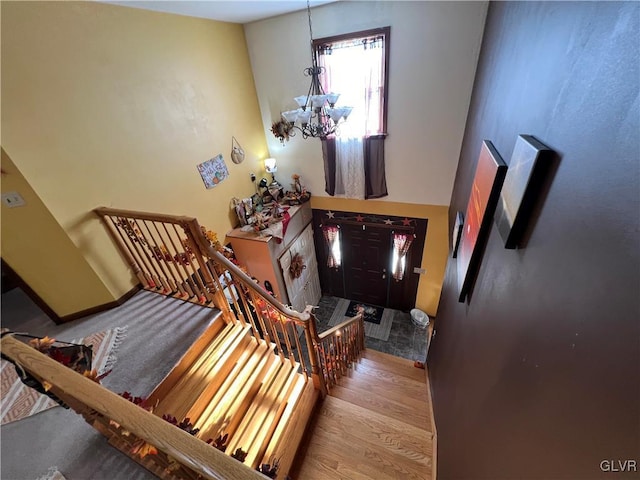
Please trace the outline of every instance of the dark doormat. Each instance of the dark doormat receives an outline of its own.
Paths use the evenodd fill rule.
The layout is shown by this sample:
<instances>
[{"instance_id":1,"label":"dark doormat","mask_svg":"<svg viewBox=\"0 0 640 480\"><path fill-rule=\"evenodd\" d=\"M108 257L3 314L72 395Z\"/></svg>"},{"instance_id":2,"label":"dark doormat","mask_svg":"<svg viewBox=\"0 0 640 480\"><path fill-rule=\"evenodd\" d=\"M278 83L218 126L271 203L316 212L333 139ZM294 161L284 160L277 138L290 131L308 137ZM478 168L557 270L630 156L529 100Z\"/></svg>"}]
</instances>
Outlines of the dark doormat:
<instances>
[{"instance_id":1,"label":"dark doormat","mask_svg":"<svg viewBox=\"0 0 640 480\"><path fill-rule=\"evenodd\" d=\"M383 307L378 307L367 304L361 302L351 301L345 314L346 317L353 317L357 315L359 306L364 308L364 321L376 324L380 324L382 317L384 309Z\"/></svg>"}]
</instances>

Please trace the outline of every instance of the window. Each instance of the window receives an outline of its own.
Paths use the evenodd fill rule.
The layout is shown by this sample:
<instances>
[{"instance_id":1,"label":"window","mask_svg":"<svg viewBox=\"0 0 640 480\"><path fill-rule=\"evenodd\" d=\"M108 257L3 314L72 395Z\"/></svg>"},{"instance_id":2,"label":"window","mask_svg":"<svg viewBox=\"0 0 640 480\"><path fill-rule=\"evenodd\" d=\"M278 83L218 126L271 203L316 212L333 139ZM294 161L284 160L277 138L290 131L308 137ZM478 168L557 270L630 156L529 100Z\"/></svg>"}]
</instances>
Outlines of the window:
<instances>
[{"instance_id":1,"label":"window","mask_svg":"<svg viewBox=\"0 0 640 480\"><path fill-rule=\"evenodd\" d=\"M325 69L321 78L325 92L340 92L339 104L354 107L348 121L340 127L340 134L352 137L360 137L386 134L386 115L387 51L386 45L390 31L389 27L379 29L316 40L314 44L318 57L319 65Z\"/></svg>"},{"instance_id":2,"label":"window","mask_svg":"<svg viewBox=\"0 0 640 480\"><path fill-rule=\"evenodd\" d=\"M326 244L328 253L327 258L327 267L338 269L341 265L341 256L340 233L339 227L332 225L325 225L321 227Z\"/></svg>"},{"instance_id":3,"label":"window","mask_svg":"<svg viewBox=\"0 0 640 480\"><path fill-rule=\"evenodd\" d=\"M338 105L351 106L353 110L347 121L341 124L337 136L323 139L323 154L325 166L326 191L331 195L342 194L348 198L379 198L387 195L384 158L384 139L386 135L386 112L388 100L388 49L390 26L377 29L314 40L313 44L319 65L325 69L320 78L325 91L340 93Z\"/></svg>"},{"instance_id":4,"label":"window","mask_svg":"<svg viewBox=\"0 0 640 480\"><path fill-rule=\"evenodd\" d=\"M412 234L394 233L393 234L393 247L392 270L392 275L395 281L401 281L404 277L406 262L406 256L416 235Z\"/></svg>"}]
</instances>

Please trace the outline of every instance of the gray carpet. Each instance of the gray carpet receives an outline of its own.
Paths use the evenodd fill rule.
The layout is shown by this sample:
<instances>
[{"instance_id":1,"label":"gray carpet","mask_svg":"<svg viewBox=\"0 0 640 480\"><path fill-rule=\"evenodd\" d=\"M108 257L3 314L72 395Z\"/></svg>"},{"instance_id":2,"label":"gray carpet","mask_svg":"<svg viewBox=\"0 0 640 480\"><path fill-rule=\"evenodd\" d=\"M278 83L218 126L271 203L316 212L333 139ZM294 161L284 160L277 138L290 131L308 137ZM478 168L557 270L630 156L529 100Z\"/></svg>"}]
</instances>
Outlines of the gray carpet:
<instances>
[{"instance_id":1,"label":"gray carpet","mask_svg":"<svg viewBox=\"0 0 640 480\"><path fill-rule=\"evenodd\" d=\"M103 386L118 394L126 390L137 396L147 396L164 377L193 342L213 320L217 312L203 307L147 292L140 292L122 306L102 313L57 326L17 288L2 295L1 322L2 327L41 336L47 335L62 340L68 340L103 330L128 325L128 333L118 350L114 369L102 382ZM0 476L3 480L32 480L46 474L50 467L56 466L67 480L98 480L103 479L150 480L156 477L106 443L106 439L91 427L75 412L58 407L1 427L0 432L1 453Z\"/></svg>"}]
</instances>

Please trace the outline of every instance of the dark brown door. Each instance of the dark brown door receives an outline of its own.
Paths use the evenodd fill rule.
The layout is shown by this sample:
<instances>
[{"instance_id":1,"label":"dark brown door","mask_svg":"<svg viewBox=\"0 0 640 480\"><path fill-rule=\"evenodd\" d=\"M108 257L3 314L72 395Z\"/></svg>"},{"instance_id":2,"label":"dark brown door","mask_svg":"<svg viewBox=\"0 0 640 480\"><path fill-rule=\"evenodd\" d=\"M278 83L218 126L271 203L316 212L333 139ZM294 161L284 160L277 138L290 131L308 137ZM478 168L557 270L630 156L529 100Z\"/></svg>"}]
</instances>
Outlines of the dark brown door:
<instances>
[{"instance_id":1,"label":"dark brown door","mask_svg":"<svg viewBox=\"0 0 640 480\"><path fill-rule=\"evenodd\" d=\"M390 229L361 225L344 225L342 230L344 235L344 255L345 281L346 298L375 305L386 306L388 302L388 292L390 264L392 256L392 249L390 233Z\"/></svg>"}]
</instances>

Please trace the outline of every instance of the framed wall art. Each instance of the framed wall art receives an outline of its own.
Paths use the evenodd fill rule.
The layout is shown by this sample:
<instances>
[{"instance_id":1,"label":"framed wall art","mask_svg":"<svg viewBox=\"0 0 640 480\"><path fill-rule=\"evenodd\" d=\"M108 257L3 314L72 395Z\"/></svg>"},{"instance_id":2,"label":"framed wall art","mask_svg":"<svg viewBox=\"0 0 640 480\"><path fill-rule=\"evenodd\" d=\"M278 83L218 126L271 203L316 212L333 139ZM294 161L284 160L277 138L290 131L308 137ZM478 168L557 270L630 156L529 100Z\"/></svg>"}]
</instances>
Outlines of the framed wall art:
<instances>
[{"instance_id":1,"label":"framed wall art","mask_svg":"<svg viewBox=\"0 0 640 480\"><path fill-rule=\"evenodd\" d=\"M464 218L464 224L459 248L457 254L457 267L459 294L459 301L464 302L468 297L475 280L481 261L482 254L493 223L493 214L500 195L500 191L507 171L507 166L498 152L490 141L485 140L482 145Z\"/></svg>"},{"instance_id":2,"label":"framed wall art","mask_svg":"<svg viewBox=\"0 0 640 480\"><path fill-rule=\"evenodd\" d=\"M456 258L461 238L463 223L464 225L464 217L462 212L458 211L456 215L456 219L454 227L452 234L452 258Z\"/></svg>"},{"instance_id":3,"label":"framed wall art","mask_svg":"<svg viewBox=\"0 0 640 480\"><path fill-rule=\"evenodd\" d=\"M507 249L513 249L518 247L529 220L548 170L553 159L554 151L530 135L519 135L515 145L496 211L495 222Z\"/></svg>"},{"instance_id":4,"label":"framed wall art","mask_svg":"<svg viewBox=\"0 0 640 480\"><path fill-rule=\"evenodd\" d=\"M229 172L223 158L222 154L218 154L217 156L198 165L197 168L207 189L213 188L229 176Z\"/></svg>"}]
</instances>

